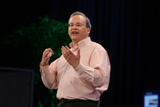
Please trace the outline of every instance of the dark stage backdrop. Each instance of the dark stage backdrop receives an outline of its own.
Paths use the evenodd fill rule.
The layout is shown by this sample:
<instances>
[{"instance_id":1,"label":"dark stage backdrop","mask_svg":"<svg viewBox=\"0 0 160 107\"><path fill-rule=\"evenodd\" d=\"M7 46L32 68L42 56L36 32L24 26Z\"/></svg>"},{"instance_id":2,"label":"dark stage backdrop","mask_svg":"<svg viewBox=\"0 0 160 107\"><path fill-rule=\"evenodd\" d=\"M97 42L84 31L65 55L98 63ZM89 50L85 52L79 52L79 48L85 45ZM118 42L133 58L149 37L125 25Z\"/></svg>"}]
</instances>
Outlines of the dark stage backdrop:
<instances>
[{"instance_id":1,"label":"dark stage backdrop","mask_svg":"<svg viewBox=\"0 0 160 107\"><path fill-rule=\"evenodd\" d=\"M1 20L3 23L1 26L1 34L5 33L11 29L33 22L37 23L38 17L43 17L47 15L56 20L62 20L67 22L69 17L72 12L79 11L84 12L88 16L91 21L93 27L92 28L90 36L92 40L101 44L108 51L111 63L111 76L109 88L101 97L101 107L130 107L131 105L134 107L143 107L143 91L145 90L160 89L160 67L159 69L160 61L160 22L160 1L156 0L37 0L33 1L29 0L17 1L5 1L1 4ZM3 52L3 50L0 51Z\"/></svg>"}]
</instances>

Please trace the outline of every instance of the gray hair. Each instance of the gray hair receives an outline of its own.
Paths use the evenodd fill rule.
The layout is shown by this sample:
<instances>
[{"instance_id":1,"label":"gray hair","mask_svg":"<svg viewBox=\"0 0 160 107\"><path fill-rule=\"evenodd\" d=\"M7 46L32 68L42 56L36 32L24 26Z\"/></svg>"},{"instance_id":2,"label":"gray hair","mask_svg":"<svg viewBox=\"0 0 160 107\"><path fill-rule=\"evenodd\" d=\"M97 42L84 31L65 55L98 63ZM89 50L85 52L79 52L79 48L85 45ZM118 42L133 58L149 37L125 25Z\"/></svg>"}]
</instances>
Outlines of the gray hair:
<instances>
[{"instance_id":1,"label":"gray hair","mask_svg":"<svg viewBox=\"0 0 160 107\"><path fill-rule=\"evenodd\" d=\"M86 17L86 15L81 12L75 11L77 12L75 12L71 14L69 19L74 16L76 15L80 15L84 17L85 17L86 21L86 27L91 29L92 26L91 25L90 21L88 17Z\"/></svg>"}]
</instances>

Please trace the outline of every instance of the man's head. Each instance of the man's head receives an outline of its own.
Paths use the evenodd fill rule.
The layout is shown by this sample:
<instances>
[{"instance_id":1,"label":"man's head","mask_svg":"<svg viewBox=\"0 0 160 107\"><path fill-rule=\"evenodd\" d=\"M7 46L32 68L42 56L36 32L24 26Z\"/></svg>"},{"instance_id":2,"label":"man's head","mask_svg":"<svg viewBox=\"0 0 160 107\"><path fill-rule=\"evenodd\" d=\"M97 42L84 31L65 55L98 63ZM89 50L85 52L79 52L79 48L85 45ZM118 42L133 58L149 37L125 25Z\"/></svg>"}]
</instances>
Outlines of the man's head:
<instances>
[{"instance_id":1,"label":"man's head","mask_svg":"<svg viewBox=\"0 0 160 107\"><path fill-rule=\"evenodd\" d=\"M72 13L69 19L68 24L68 33L73 42L77 43L78 42L88 37L90 32L91 26L90 20L85 16L86 15L80 12L75 12L73 13Z\"/></svg>"},{"instance_id":2,"label":"man's head","mask_svg":"<svg viewBox=\"0 0 160 107\"><path fill-rule=\"evenodd\" d=\"M72 13L70 16L69 21L70 19L70 18L76 15L80 15L84 17L85 17L86 21L86 27L91 29L92 26L91 25L90 21L88 17L86 17L86 15L81 12L75 11L77 12Z\"/></svg>"}]
</instances>

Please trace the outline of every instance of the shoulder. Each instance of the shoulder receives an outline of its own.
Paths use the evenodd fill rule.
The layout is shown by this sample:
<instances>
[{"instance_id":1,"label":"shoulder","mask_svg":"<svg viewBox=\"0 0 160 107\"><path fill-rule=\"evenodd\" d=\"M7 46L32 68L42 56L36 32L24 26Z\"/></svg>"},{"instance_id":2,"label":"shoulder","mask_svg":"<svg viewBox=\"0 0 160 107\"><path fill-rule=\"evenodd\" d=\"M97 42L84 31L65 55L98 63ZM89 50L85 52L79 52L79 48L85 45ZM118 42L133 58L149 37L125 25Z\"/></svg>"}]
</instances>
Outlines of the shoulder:
<instances>
[{"instance_id":1,"label":"shoulder","mask_svg":"<svg viewBox=\"0 0 160 107\"><path fill-rule=\"evenodd\" d=\"M102 51L106 52L105 48L101 45L99 43L95 42L92 41L91 44L93 45L90 45L94 47L94 50L101 51Z\"/></svg>"}]
</instances>

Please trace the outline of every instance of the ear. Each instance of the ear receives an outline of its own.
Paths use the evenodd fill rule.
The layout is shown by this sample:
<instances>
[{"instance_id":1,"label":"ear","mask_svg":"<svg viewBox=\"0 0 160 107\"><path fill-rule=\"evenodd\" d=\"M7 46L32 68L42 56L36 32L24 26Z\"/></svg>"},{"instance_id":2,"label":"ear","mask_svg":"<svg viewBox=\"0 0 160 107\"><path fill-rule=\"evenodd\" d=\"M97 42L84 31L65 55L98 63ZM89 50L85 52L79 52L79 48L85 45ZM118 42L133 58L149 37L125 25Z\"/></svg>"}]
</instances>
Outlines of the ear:
<instances>
[{"instance_id":1,"label":"ear","mask_svg":"<svg viewBox=\"0 0 160 107\"><path fill-rule=\"evenodd\" d=\"M91 34L90 33L90 30L92 29L88 28L87 29L87 35Z\"/></svg>"}]
</instances>

